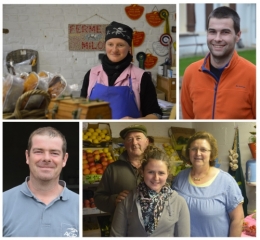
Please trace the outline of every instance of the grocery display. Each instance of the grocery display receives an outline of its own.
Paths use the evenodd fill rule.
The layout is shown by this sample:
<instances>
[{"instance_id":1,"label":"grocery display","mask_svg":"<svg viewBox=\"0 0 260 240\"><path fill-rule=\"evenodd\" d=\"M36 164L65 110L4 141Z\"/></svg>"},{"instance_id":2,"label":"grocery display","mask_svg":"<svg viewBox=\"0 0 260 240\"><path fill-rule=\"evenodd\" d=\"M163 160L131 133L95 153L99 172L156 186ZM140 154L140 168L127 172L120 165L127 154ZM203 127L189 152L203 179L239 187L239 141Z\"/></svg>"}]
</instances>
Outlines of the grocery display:
<instances>
[{"instance_id":1,"label":"grocery display","mask_svg":"<svg viewBox=\"0 0 260 240\"><path fill-rule=\"evenodd\" d=\"M107 166L115 161L114 152L112 146L112 133L109 124L105 123L89 123L87 128L83 129L82 136L83 143L82 156L83 192L83 230L84 236L91 236L95 235L99 236L103 236L106 231L105 230L104 223L98 217L105 216L109 216L109 214L102 211L97 208L93 199L94 193L98 184L101 179L104 172Z\"/></svg>"},{"instance_id":2,"label":"grocery display","mask_svg":"<svg viewBox=\"0 0 260 240\"><path fill-rule=\"evenodd\" d=\"M110 163L114 162L113 154L109 148L100 148L96 149L88 148L84 148L82 153L83 155L82 170L83 168L83 182L85 183L89 183L98 182L101 178L102 175L106 168Z\"/></svg>"}]
</instances>

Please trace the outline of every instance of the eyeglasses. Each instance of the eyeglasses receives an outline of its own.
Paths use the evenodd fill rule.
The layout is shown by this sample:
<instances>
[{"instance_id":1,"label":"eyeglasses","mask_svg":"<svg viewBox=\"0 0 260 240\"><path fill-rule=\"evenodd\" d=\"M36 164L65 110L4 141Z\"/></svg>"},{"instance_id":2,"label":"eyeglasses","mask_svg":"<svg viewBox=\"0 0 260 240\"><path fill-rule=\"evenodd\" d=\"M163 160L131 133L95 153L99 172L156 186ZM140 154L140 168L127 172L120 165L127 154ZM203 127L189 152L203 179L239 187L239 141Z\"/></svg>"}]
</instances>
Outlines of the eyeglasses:
<instances>
[{"instance_id":1,"label":"eyeglasses","mask_svg":"<svg viewBox=\"0 0 260 240\"><path fill-rule=\"evenodd\" d=\"M197 152L198 150L202 153L210 152L211 150L206 149L204 148L200 148L192 147L194 148L189 148L189 150L193 152Z\"/></svg>"}]
</instances>

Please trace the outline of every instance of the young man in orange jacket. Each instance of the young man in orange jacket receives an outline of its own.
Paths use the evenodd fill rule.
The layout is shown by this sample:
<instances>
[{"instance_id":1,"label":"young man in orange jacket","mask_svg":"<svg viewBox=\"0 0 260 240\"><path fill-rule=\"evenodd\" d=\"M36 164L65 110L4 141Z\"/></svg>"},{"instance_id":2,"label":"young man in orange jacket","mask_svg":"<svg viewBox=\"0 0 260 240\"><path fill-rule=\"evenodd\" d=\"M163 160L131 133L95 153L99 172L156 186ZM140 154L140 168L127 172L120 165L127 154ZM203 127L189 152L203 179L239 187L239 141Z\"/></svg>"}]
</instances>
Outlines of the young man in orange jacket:
<instances>
[{"instance_id":1,"label":"young man in orange jacket","mask_svg":"<svg viewBox=\"0 0 260 240\"><path fill-rule=\"evenodd\" d=\"M207 27L207 43L210 53L203 59L193 63L186 68L183 78L181 93L181 103L183 119L256 119L256 66L245 59L239 56L235 50L235 45L240 39L241 34L240 27L240 17L235 11L228 7L225 6L214 9L208 18Z\"/></svg>"}]
</instances>

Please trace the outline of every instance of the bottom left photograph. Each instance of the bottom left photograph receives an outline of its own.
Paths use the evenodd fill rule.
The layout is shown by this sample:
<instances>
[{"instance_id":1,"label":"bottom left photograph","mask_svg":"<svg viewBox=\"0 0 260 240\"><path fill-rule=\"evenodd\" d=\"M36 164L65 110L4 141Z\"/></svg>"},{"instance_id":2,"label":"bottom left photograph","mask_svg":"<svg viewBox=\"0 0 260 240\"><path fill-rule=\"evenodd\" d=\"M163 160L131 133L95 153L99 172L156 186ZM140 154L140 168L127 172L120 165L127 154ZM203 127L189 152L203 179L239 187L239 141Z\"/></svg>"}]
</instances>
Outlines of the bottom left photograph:
<instances>
[{"instance_id":1,"label":"bottom left photograph","mask_svg":"<svg viewBox=\"0 0 260 240\"><path fill-rule=\"evenodd\" d=\"M33 122L2 122L3 136L2 142L3 146L2 178L3 182L2 206L3 212L3 237L79 237L79 174L79 122Z\"/></svg>"}]
</instances>

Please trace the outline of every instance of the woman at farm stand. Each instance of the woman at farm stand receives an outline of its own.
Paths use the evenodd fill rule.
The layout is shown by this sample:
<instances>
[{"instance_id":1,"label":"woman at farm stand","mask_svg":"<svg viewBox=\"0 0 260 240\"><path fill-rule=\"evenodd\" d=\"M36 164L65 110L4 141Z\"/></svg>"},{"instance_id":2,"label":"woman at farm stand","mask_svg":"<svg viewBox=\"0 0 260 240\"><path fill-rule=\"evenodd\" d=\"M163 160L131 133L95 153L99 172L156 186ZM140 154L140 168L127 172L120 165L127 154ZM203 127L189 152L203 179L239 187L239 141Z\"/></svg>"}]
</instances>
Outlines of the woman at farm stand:
<instances>
[{"instance_id":1,"label":"woman at farm stand","mask_svg":"<svg viewBox=\"0 0 260 240\"><path fill-rule=\"evenodd\" d=\"M101 65L96 66L90 69L85 75L81 91L81 96L93 100L98 99L109 102L113 119L128 119L135 118L158 119L162 118L162 112L158 104L155 87L149 74L142 69L135 66L132 63L131 47L133 35L133 30L128 26L114 21L106 27L105 45L106 53L102 59Z\"/></svg>"}]
</instances>

